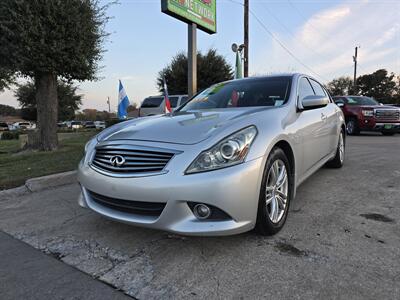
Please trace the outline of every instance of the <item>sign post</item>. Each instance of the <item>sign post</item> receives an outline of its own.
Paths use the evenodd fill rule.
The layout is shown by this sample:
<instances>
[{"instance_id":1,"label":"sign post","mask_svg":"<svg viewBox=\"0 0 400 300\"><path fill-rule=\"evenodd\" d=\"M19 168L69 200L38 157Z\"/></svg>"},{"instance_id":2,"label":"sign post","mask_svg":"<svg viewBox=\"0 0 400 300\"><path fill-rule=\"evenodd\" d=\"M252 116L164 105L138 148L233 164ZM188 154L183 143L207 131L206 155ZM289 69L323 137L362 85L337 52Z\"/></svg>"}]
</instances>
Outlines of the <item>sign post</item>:
<instances>
[{"instance_id":1,"label":"sign post","mask_svg":"<svg viewBox=\"0 0 400 300\"><path fill-rule=\"evenodd\" d=\"M188 24L188 96L189 98L196 94L197 92L197 44L196 31L197 25L194 23L190 24Z\"/></svg>"},{"instance_id":2,"label":"sign post","mask_svg":"<svg viewBox=\"0 0 400 300\"><path fill-rule=\"evenodd\" d=\"M216 33L216 0L161 0L161 8L163 12L188 24L188 96L191 97L197 92L197 47L196 30L197 28L210 34Z\"/></svg>"}]
</instances>

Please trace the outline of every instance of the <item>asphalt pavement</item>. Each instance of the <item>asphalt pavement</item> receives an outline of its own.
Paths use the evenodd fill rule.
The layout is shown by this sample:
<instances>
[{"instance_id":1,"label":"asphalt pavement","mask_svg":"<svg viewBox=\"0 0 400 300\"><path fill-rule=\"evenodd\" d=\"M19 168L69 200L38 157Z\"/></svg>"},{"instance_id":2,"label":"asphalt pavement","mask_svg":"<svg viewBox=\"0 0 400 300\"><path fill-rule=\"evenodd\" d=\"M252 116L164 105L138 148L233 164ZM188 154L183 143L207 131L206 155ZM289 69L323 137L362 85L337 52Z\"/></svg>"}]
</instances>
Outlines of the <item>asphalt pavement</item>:
<instances>
[{"instance_id":1,"label":"asphalt pavement","mask_svg":"<svg viewBox=\"0 0 400 300\"><path fill-rule=\"evenodd\" d=\"M133 299L80 271L68 265L49 255L47 255L32 247L2 232L0 232L0 298L5 300L8 299L122 299Z\"/></svg>"},{"instance_id":2,"label":"asphalt pavement","mask_svg":"<svg viewBox=\"0 0 400 300\"><path fill-rule=\"evenodd\" d=\"M185 237L158 231L134 227L108 220L86 209L80 208L76 202L79 192L78 184L74 184L16 197L0 198L0 230L50 255L52 260L56 259L83 272L108 284L138 299L196 299L257 298L280 299L400 299L400 135L389 137L377 135L366 135L354 137L348 137L345 166L341 169L323 168L311 177L299 188L297 196L291 205L289 216L284 229L274 237L262 237L253 232L227 237ZM27 298L35 288L32 284L21 288L10 279L4 281L1 276L0 293L7 291L10 299ZM13 266L12 251L7 253L7 247L0 247L0 272ZM52 267L44 263L42 267L35 269L38 274L51 273ZM70 285L77 298L87 298L80 287ZM14 278L21 278L18 270L25 271L16 265ZM58 290L52 289L53 296L57 296Z\"/></svg>"}]
</instances>

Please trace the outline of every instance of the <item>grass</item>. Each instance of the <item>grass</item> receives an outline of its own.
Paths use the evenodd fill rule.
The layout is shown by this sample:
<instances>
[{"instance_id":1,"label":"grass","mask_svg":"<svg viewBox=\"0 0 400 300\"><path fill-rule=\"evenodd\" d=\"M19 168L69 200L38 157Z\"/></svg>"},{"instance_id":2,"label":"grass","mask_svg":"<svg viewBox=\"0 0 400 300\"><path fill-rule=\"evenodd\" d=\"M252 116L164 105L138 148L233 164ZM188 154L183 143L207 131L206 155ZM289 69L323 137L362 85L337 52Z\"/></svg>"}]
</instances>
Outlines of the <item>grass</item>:
<instances>
[{"instance_id":1,"label":"grass","mask_svg":"<svg viewBox=\"0 0 400 300\"><path fill-rule=\"evenodd\" d=\"M76 169L79 162L83 155L84 145L96 132L90 132L59 133L59 142L60 146L58 150L50 152L28 151L20 151L20 140L0 140L0 190L16 187L23 185L28 178L38 177L56 173L70 171Z\"/></svg>"}]
</instances>

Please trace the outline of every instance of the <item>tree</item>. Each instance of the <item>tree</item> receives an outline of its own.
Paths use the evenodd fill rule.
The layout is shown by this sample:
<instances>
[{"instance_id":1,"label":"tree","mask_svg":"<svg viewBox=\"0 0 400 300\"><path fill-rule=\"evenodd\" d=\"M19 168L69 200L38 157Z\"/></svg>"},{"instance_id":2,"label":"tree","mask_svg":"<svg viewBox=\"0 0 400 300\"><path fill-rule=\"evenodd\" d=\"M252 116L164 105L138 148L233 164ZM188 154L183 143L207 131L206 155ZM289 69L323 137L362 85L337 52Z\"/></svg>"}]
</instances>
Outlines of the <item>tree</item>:
<instances>
[{"instance_id":1,"label":"tree","mask_svg":"<svg viewBox=\"0 0 400 300\"><path fill-rule=\"evenodd\" d=\"M348 95L353 93L353 81L350 77L346 77L342 76L333 80L327 84L327 88L331 95L334 96Z\"/></svg>"},{"instance_id":2,"label":"tree","mask_svg":"<svg viewBox=\"0 0 400 300\"><path fill-rule=\"evenodd\" d=\"M197 66L198 90L202 90L213 84L223 81L233 79L233 74L232 67L227 62L224 57L218 54L215 49L210 49L204 56L200 51L197 55ZM188 72L188 63L186 54L182 52L173 57L170 64L159 72L157 80L157 87L160 92L164 92L163 83L164 76L168 85L168 90L169 94L187 94Z\"/></svg>"},{"instance_id":3,"label":"tree","mask_svg":"<svg viewBox=\"0 0 400 300\"><path fill-rule=\"evenodd\" d=\"M398 97L398 93L395 75L394 73L388 74L387 70L381 69L374 72L375 73L368 74L358 77L357 84L360 94L374 98L378 101L384 103L391 103Z\"/></svg>"},{"instance_id":4,"label":"tree","mask_svg":"<svg viewBox=\"0 0 400 300\"><path fill-rule=\"evenodd\" d=\"M103 52L102 44L107 34L103 30L108 18L105 14L107 6L99 6L100 0L17 0L1 0L0 5L0 70L7 74L33 78L36 89L35 98L36 102L39 132L39 138L32 136L33 139L39 142L33 146L45 151L56 149L58 145L57 134L57 79L61 78L69 81L74 80L82 81L96 79L95 75ZM9 80L3 81L6 85Z\"/></svg>"},{"instance_id":5,"label":"tree","mask_svg":"<svg viewBox=\"0 0 400 300\"><path fill-rule=\"evenodd\" d=\"M17 111L14 107L7 105L0 104L0 116L15 116L17 115Z\"/></svg>"},{"instance_id":6,"label":"tree","mask_svg":"<svg viewBox=\"0 0 400 300\"><path fill-rule=\"evenodd\" d=\"M69 120L73 119L75 115L75 111L79 109L79 107L82 103L82 95L77 95L77 87L70 83L68 83L58 80L57 85L57 104L58 102L57 113L58 111L57 121L62 121ZM20 84L14 94L22 108L21 111L21 117L27 120L37 120L37 109L36 98L35 96L37 92L36 87L33 82L29 82L21 85Z\"/></svg>"},{"instance_id":7,"label":"tree","mask_svg":"<svg viewBox=\"0 0 400 300\"><path fill-rule=\"evenodd\" d=\"M10 86L10 85L14 83L15 77L12 73L12 71L5 69L0 63L0 92L1 92L6 88Z\"/></svg>"}]
</instances>

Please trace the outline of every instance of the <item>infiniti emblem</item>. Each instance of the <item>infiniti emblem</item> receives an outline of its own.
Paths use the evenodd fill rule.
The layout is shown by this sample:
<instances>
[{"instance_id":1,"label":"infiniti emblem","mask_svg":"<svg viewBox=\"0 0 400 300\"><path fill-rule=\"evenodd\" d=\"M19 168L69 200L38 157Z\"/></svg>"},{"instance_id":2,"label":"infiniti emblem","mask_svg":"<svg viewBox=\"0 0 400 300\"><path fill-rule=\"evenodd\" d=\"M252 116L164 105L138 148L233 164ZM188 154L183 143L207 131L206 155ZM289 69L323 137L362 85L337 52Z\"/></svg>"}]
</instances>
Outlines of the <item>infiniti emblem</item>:
<instances>
[{"instance_id":1,"label":"infiniti emblem","mask_svg":"<svg viewBox=\"0 0 400 300\"><path fill-rule=\"evenodd\" d=\"M115 155L110 158L110 162L112 166L116 166L118 167L122 166L125 162L125 158L123 156L119 155Z\"/></svg>"}]
</instances>

